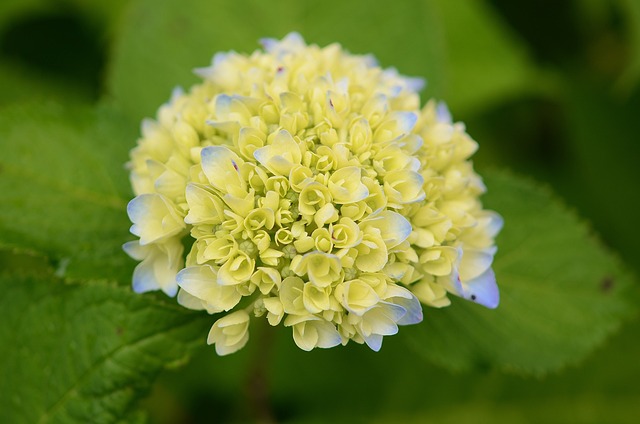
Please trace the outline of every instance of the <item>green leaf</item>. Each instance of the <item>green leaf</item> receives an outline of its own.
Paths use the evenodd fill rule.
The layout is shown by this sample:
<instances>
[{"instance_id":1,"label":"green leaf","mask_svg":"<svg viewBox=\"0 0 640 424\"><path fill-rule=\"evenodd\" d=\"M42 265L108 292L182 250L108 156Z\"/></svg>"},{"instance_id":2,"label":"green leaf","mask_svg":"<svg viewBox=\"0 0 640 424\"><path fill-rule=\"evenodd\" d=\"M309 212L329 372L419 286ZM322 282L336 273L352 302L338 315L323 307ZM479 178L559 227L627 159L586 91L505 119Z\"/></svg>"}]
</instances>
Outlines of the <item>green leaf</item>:
<instances>
[{"instance_id":1,"label":"green leaf","mask_svg":"<svg viewBox=\"0 0 640 424\"><path fill-rule=\"evenodd\" d=\"M129 222L126 213L126 204L131 195L124 164L127 159L127 151L135 144L136 134L129 122L116 113L103 108L97 111L81 109L66 109L53 105L6 108L0 117L0 205L0 246L35 250L51 256L58 264L60 273L79 278L106 278L129 282L133 263L122 251L121 246L128 238Z\"/></svg>"},{"instance_id":2,"label":"green leaf","mask_svg":"<svg viewBox=\"0 0 640 424\"><path fill-rule=\"evenodd\" d=\"M403 329L405 339L428 358L452 368L464 369L479 365L487 365L524 372L543 373L580 360L616 329L631 310L628 289L629 281L614 258L598 244L583 224L546 190L510 174L491 172L485 175L485 182L489 189L484 205L503 214L505 225L497 240L498 252L494 264L501 295L501 303L497 310L488 310L468 302L456 301L448 308L426 310L424 324Z\"/></svg>"},{"instance_id":3,"label":"green leaf","mask_svg":"<svg viewBox=\"0 0 640 424\"><path fill-rule=\"evenodd\" d=\"M66 284L49 276L20 276L14 273L0 275L0 308L3 312L3 321L0 327L0 344L3 348L3 359L0 366L0 422L23 423L108 423L134 420L136 416L128 416L137 399L146 394L158 371L170 365L178 365L186 361L191 348L203 345L209 319L180 307L153 300L151 296L139 296L126 289L106 282L94 282L83 284Z\"/></svg>"},{"instance_id":4,"label":"green leaf","mask_svg":"<svg viewBox=\"0 0 640 424\"><path fill-rule=\"evenodd\" d=\"M256 0L229 2L210 0L191 0L178 3L165 0L138 0L134 4L116 44L114 59L108 81L109 90L124 110L134 119L154 115L158 107L168 99L172 88L179 85L186 88L198 80L191 73L193 68L208 65L214 52L232 50L250 52L258 48L257 39L264 37L281 37L291 31L299 31L310 42L325 45L337 41L354 53L374 53L384 66L395 66L404 74L425 77L428 81L427 95L444 98L456 113L470 113L514 94L530 90L531 66L523 45L511 35L485 2L470 0L445 1L441 0L398 2L373 6L367 1L346 2L337 0L328 0L264 2Z\"/></svg>"}]
</instances>

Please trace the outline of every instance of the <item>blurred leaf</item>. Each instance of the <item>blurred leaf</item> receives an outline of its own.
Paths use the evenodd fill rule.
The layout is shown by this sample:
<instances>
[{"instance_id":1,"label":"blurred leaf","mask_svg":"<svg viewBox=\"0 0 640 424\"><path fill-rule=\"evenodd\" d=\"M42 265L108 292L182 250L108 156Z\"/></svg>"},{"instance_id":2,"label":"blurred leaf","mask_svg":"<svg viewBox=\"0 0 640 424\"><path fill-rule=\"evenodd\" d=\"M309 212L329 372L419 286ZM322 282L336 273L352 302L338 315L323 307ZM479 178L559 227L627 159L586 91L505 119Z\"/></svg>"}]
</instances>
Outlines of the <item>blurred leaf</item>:
<instances>
[{"instance_id":1,"label":"blurred leaf","mask_svg":"<svg viewBox=\"0 0 640 424\"><path fill-rule=\"evenodd\" d=\"M488 6L486 1L468 0L436 0L439 10L438 16L443 32L445 59L447 65L445 71L445 84L440 95L450 106L452 111L459 115L467 115L490 107L499 101L539 90L544 84L529 58L524 44L506 26L495 12ZM430 58L435 61L440 58Z\"/></svg>"},{"instance_id":2,"label":"blurred leaf","mask_svg":"<svg viewBox=\"0 0 640 424\"><path fill-rule=\"evenodd\" d=\"M497 310L488 310L468 302L456 301L448 308L426 310L424 324L402 329L409 335L406 339L430 360L457 369L466 369L476 365L487 365L524 372L541 373L556 370L567 364L580 360L617 328L631 310L628 294L628 278L620 269L616 260L597 243L583 224L546 190L510 174L493 172L485 174L485 181L489 189L484 205L503 214L505 225L497 240L499 251L493 265L501 292L501 303Z\"/></svg>"},{"instance_id":3,"label":"blurred leaf","mask_svg":"<svg viewBox=\"0 0 640 424\"><path fill-rule=\"evenodd\" d=\"M45 15L54 12L65 11L79 13L94 23L105 24L109 26L115 26L129 0L111 0L107 2L84 0L3 0L0 4L0 31L18 20L31 16Z\"/></svg>"},{"instance_id":4,"label":"blurred leaf","mask_svg":"<svg viewBox=\"0 0 640 424\"><path fill-rule=\"evenodd\" d=\"M640 0L618 0L622 9L622 14L626 21L628 42L630 51L630 57L629 64L622 77L620 83L623 89L630 91L636 87L640 76Z\"/></svg>"},{"instance_id":5,"label":"blurred leaf","mask_svg":"<svg viewBox=\"0 0 640 424\"><path fill-rule=\"evenodd\" d=\"M37 253L30 250L24 249L10 248L12 249L0 249L0 269L3 273L20 272L27 270L31 273L41 273L48 274L56 272L52 267L52 265L48 259Z\"/></svg>"},{"instance_id":6,"label":"blurred leaf","mask_svg":"<svg viewBox=\"0 0 640 424\"><path fill-rule=\"evenodd\" d=\"M640 89L624 100L612 96L609 90L590 80L566 77L563 104L565 109L567 138L570 151L565 167L566 171L560 190L570 202L588 213L607 243L618 248L623 259L640 273L640 251L637 247L640 236L640 227L634 224L640 208L640 198L635 187L640 179L640 169L637 163L640 156L640 145L637 138L640 133L640 121L637 114L640 109Z\"/></svg>"},{"instance_id":7,"label":"blurred leaf","mask_svg":"<svg viewBox=\"0 0 640 424\"><path fill-rule=\"evenodd\" d=\"M190 346L202 344L208 322L183 308L151 300L150 296L143 297L109 283L95 282L82 285L66 284L45 275L20 276L16 274L1 274L0 279L0 308L3 312L3 323L0 327L0 344L4 349L0 372L0 421L9 423L85 423L90 422L103 423L140 421L140 416L128 415L136 400L147 391L158 372L167 366L180 364L188 358Z\"/></svg>"},{"instance_id":8,"label":"blurred leaf","mask_svg":"<svg viewBox=\"0 0 640 424\"><path fill-rule=\"evenodd\" d=\"M42 13L48 10L52 10L53 2L49 2L45 0L5 0L0 3L0 30L2 30L16 19L31 13Z\"/></svg>"},{"instance_id":9,"label":"blurred leaf","mask_svg":"<svg viewBox=\"0 0 640 424\"><path fill-rule=\"evenodd\" d=\"M166 101L172 88L178 85L187 87L197 81L190 71L196 67L206 66L215 52L230 50L249 52L258 48L257 39L264 37L281 37L290 31L299 31L310 42L324 45L338 41L354 53L374 53L384 66L395 66L404 74L420 76L428 80L428 95L445 98L457 113L470 113L509 96L538 87L530 83L531 67L524 48L504 27L485 3L472 0L438 0L397 2L393 4L329 0L266 2L251 0L228 2L209 0L194 0L177 3L165 0L140 0L135 2L117 42L108 86L122 108L134 119L153 115L160 104Z\"/></svg>"},{"instance_id":10,"label":"blurred leaf","mask_svg":"<svg viewBox=\"0 0 640 424\"><path fill-rule=\"evenodd\" d=\"M0 201L4 206L0 211L0 246L34 249L51 256L59 262L59 273L78 278L117 278L121 281L129 281L133 263L121 250L121 245L127 240L129 223L126 213L127 199L132 197L123 164L127 159L127 152L135 142L135 134L128 122L118 114L103 108L96 112L79 108L66 110L60 107L50 105L6 108L0 117Z\"/></svg>"},{"instance_id":11,"label":"blurred leaf","mask_svg":"<svg viewBox=\"0 0 640 424\"><path fill-rule=\"evenodd\" d=\"M40 72L35 71L27 66L17 64L10 61L4 61L0 60L0 78L3 88L0 92L0 106L4 106L13 103L29 101L30 102L43 101L47 101L53 98L63 100L70 103L75 103L86 102L91 99L91 95L85 87L76 84L72 84L65 80Z\"/></svg>"}]
</instances>

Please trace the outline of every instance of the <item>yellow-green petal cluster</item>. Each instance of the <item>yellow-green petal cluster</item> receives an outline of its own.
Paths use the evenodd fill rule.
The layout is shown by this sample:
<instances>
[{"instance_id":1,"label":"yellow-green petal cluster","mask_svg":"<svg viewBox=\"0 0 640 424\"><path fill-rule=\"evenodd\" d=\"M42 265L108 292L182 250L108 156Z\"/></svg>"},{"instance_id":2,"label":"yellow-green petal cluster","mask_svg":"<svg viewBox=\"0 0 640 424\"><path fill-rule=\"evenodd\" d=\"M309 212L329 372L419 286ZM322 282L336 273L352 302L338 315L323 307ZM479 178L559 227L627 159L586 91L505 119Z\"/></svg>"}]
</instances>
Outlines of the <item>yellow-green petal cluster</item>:
<instances>
[{"instance_id":1,"label":"yellow-green petal cluster","mask_svg":"<svg viewBox=\"0 0 640 424\"><path fill-rule=\"evenodd\" d=\"M494 309L500 297L491 266L495 251L494 238L503 223L496 213L484 210L478 197L486 190L468 158L478 149L461 123L453 123L445 106L431 101L420 108L421 80L401 76L393 69L381 69L371 56L351 55L335 43L324 48L306 44L295 32L281 40L263 39L263 49L246 56L235 52L216 54L210 67L195 70L203 80L186 93L176 89L170 101L159 109L156 120L144 120L139 144L131 153L131 180L136 197L128 205L132 233L140 238L125 245L126 252L140 263L133 274L135 291L162 290L187 308L223 314L212 326L208 339L220 356L235 352L248 342L251 319L265 319L273 326L291 327L295 343L304 350L346 344L351 340L380 350L383 336L396 334L398 326L419 323L423 317L420 303L434 307L448 306L450 293Z\"/></svg>"}]
</instances>

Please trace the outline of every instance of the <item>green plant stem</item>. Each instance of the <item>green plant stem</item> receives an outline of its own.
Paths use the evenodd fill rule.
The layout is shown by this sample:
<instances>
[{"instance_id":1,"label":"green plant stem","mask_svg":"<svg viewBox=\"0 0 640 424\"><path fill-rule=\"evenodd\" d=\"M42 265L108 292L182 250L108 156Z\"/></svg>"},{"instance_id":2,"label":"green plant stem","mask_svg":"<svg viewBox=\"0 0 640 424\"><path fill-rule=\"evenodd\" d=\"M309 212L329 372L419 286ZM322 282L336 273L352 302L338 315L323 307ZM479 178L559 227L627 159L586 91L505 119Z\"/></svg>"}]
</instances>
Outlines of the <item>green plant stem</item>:
<instances>
[{"instance_id":1,"label":"green plant stem","mask_svg":"<svg viewBox=\"0 0 640 424\"><path fill-rule=\"evenodd\" d=\"M258 336L258 342L256 347L253 352L252 367L249 373L246 384L246 394L251 406L251 414L254 422L265 424L270 424L276 422L269 398L269 387L267 375L267 369L272 350L273 338L273 330L264 319L259 319L256 328Z\"/></svg>"}]
</instances>

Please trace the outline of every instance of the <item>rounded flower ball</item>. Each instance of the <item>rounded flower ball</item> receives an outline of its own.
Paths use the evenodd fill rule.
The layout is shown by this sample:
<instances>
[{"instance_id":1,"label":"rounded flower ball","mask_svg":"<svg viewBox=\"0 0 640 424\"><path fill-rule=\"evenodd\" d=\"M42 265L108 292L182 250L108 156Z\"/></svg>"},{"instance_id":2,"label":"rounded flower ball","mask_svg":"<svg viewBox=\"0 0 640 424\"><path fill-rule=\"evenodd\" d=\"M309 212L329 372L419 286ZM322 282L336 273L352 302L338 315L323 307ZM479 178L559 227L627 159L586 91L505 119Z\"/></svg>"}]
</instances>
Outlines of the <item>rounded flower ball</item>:
<instances>
[{"instance_id":1,"label":"rounded flower ball","mask_svg":"<svg viewBox=\"0 0 640 424\"><path fill-rule=\"evenodd\" d=\"M491 266L496 249L493 240L503 223L498 214L483 209L479 197L486 189L468 159L478 148L461 123L453 123L445 105L430 101L420 109L422 80L399 75L395 69L381 69L371 56L350 55L336 43L323 48L307 44L294 32L282 40L262 39L263 49L247 55L232 52L215 54L212 66L194 71L204 80L186 92L176 89L170 101L159 109L156 120L144 120L141 136L128 164L135 197L128 205L132 233L140 239L124 244L125 251L139 262L133 274L134 291L161 290L187 308L221 315L209 332L208 340L220 355L233 353L247 344L251 319L265 319L273 326L291 327L295 343L302 349L327 348L353 341L379 351L383 336L396 334L400 325L416 324L423 319L421 304L440 308L450 304L449 293L491 308L498 306L499 293Z\"/></svg>"}]
</instances>

